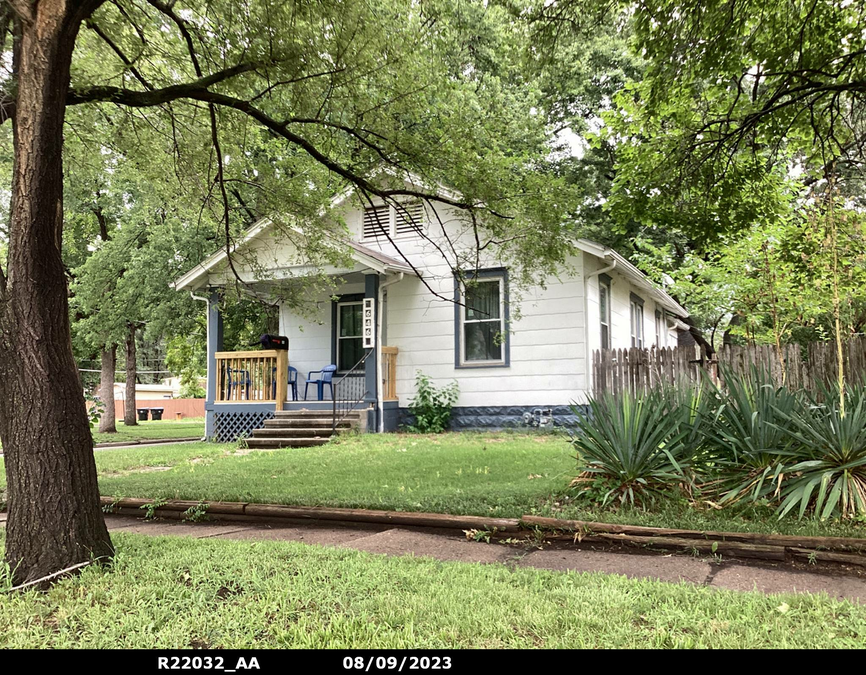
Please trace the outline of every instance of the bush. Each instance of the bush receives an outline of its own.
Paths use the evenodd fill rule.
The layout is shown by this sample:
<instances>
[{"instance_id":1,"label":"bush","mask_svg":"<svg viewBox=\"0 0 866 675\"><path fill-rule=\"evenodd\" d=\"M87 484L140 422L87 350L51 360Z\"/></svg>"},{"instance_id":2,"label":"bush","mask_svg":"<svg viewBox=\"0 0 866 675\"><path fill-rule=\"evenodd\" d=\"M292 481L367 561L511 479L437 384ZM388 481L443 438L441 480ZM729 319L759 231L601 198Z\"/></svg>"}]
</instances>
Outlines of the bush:
<instances>
[{"instance_id":1,"label":"bush","mask_svg":"<svg viewBox=\"0 0 866 675\"><path fill-rule=\"evenodd\" d=\"M787 427L786 420L799 411L803 404L803 397L785 387L776 387L767 372L753 367L748 375L740 375L728 370L722 370L726 390L716 392L721 404L712 421L706 425L706 434L716 447L715 467L719 475L718 481L711 487L719 496L719 504L732 504L744 499L754 502L764 499L779 489L779 481L784 478L784 459L795 442Z\"/></svg>"},{"instance_id":2,"label":"bush","mask_svg":"<svg viewBox=\"0 0 866 675\"><path fill-rule=\"evenodd\" d=\"M839 406L838 389L823 392L822 403L813 399L790 414L783 414L793 441L791 449L784 452L786 478L781 490L780 518L797 507L800 518L810 507L822 520L834 514L845 518L858 516L866 518L866 394L862 385L850 387L846 395L846 409L844 414Z\"/></svg>"},{"instance_id":3,"label":"bush","mask_svg":"<svg viewBox=\"0 0 866 675\"><path fill-rule=\"evenodd\" d=\"M85 394L85 400L87 407L87 413L89 422L91 426L98 424L105 410L105 405L99 396L86 391Z\"/></svg>"},{"instance_id":4,"label":"bush","mask_svg":"<svg viewBox=\"0 0 866 675\"><path fill-rule=\"evenodd\" d=\"M418 371L416 375L416 395L410 402L409 409L414 418L414 424L408 427L411 431L419 433L441 433L449 427L452 408L459 395L459 388L456 380L439 390L434 386L430 377Z\"/></svg>"},{"instance_id":5,"label":"bush","mask_svg":"<svg viewBox=\"0 0 866 675\"><path fill-rule=\"evenodd\" d=\"M856 385L846 387L844 413L840 405L838 388L830 387L815 397L774 385L768 374L753 369L747 376L724 372L725 390L709 386L677 391L653 391L637 396L628 393L591 399L587 409L573 408L578 427L571 441L578 453L580 474L571 484L601 504L648 505L661 496L674 498L701 492L719 501L713 506L729 506L742 502L774 508L780 519L795 510L801 518L809 512L821 519L832 517L866 519L866 386Z\"/></svg>"},{"instance_id":6,"label":"bush","mask_svg":"<svg viewBox=\"0 0 866 675\"><path fill-rule=\"evenodd\" d=\"M699 390L679 393L671 390L655 390L636 396L627 392L616 396L608 395L590 399L587 408L574 406L572 410L577 420L571 443L577 451L580 474L572 483L572 487L582 487L581 492L596 493L602 506L615 501L621 504L646 506L660 496L690 491L694 485L694 461L701 451L704 442L701 428L706 418L705 410L706 400Z\"/></svg>"}]
</instances>

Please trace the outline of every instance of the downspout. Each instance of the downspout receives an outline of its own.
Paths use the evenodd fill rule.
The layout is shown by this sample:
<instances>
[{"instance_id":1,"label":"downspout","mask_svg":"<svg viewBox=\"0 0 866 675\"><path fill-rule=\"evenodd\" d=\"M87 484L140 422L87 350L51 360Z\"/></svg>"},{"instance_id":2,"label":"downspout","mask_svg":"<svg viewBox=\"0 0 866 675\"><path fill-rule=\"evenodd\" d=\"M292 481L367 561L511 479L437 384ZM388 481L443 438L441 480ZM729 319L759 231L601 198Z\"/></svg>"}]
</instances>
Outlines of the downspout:
<instances>
[{"instance_id":1,"label":"downspout","mask_svg":"<svg viewBox=\"0 0 866 675\"><path fill-rule=\"evenodd\" d=\"M587 381L585 383L585 392L591 392L591 360L590 337L590 330L588 310L588 302L589 280L602 274L613 271L616 267L616 259L614 258L608 266L597 270L589 274L584 274L584 310L585 332L585 376ZM605 253L602 259L604 260L608 259L609 254ZM608 305L611 306L611 298L608 296ZM609 329L612 336L612 325Z\"/></svg>"},{"instance_id":2,"label":"downspout","mask_svg":"<svg viewBox=\"0 0 866 675\"><path fill-rule=\"evenodd\" d=\"M193 291L190 291L190 297L195 300L205 302L207 306L209 302L207 298L200 296L195 295ZM205 434L200 440L203 442L207 440L207 436ZM207 330L210 331L210 322L208 322ZM207 337L206 340L207 342Z\"/></svg>"},{"instance_id":3,"label":"downspout","mask_svg":"<svg viewBox=\"0 0 866 675\"><path fill-rule=\"evenodd\" d=\"M377 306L377 331L376 342L379 353L376 360L377 368L377 386L378 432L383 434L384 430L384 404L382 396L382 368L381 347L383 314L382 309L384 294L384 289L400 281L404 278L404 272L399 272L396 276L380 284L378 289Z\"/></svg>"}]
</instances>

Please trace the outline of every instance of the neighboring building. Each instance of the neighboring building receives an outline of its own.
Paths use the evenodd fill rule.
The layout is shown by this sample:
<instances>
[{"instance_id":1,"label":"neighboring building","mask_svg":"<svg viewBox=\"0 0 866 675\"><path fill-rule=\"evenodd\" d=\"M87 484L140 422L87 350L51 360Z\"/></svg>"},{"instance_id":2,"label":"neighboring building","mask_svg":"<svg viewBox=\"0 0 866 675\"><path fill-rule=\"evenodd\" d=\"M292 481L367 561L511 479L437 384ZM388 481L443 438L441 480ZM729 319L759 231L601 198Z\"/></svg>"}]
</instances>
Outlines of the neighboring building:
<instances>
[{"instance_id":1,"label":"neighboring building","mask_svg":"<svg viewBox=\"0 0 866 675\"><path fill-rule=\"evenodd\" d=\"M145 399L149 400L162 399L170 399L177 396L180 387L176 388L171 384L136 384L135 388L136 394L136 399ZM125 383L116 383L114 385L114 396L115 400L125 400L126 392L126 387Z\"/></svg>"},{"instance_id":2,"label":"neighboring building","mask_svg":"<svg viewBox=\"0 0 866 675\"><path fill-rule=\"evenodd\" d=\"M546 288L522 289L519 319L510 320L509 275L488 249L478 270L463 270L479 282L462 291L440 251L444 227L451 239L459 241L466 229L459 214L442 208L434 219L420 202L407 202L401 210L380 203L364 209L348 194L334 200L335 214L348 224L351 240L344 243L352 261L347 267L322 270L343 283L335 288L336 302L326 290L316 297L314 317L303 316L282 305L279 332L289 338L288 364L298 369L301 398L307 373L336 363L339 378L369 352L363 369L370 430L394 430L414 395L415 374L421 370L440 385L457 379L461 392L452 416L454 428L508 427L523 424L524 414L550 410L554 417L568 415L570 403L583 403L591 386L592 351L601 348L677 346L679 320L688 312L617 252L584 239L557 277L545 280ZM274 411L273 390L265 380L275 366L228 360L230 356L222 353L218 289L234 282L223 249L175 282L176 290L207 295L209 305L207 434L224 438L260 425ZM276 296L281 281L311 273L299 252L265 218L249 230L234 264L259 294ZM228 370L264 373L250 386L226 385ZM280 402L280 408L331 408L332 403ZM252 256L267 273L265 280L242 263ZM370 329L375 348L365 349L364 328ZM364 327L365 300L375 322Z\"/></svg>"}]
</instances>

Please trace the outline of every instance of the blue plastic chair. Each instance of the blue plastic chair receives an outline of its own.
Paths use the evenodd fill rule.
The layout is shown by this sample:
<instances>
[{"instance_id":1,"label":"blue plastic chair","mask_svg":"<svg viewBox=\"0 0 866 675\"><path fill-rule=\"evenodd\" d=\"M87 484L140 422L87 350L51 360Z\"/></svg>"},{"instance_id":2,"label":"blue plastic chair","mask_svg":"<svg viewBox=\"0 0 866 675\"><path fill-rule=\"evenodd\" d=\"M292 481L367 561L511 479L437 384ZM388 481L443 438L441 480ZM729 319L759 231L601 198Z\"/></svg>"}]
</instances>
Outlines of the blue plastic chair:
<instances>
[{"instance_id":1,"label":"blue plastic chair","mask_svg":"<svg viewBox=\"0 0 866 675\"><path fill-rule=\"evenodd\" d=\"M305 389L304 400L307 400L307 393L309 384L317 384L318 401L324 400L324 386L326 385L330 388L331 399L333 399L333 389L332 378L337 369L337 365L331 364L318 371L310 371L305 382ZM321 377L313 378L312 376L317 374Z\"/></svg>"},{"instance_id":2,"label":"blue plastic chair","mask_svg":"<svg viewBox=\"0 0 866 675\"><path fill-rule=\"evenodd\" d=\"M298 375L298 371L295 367L289 366L288 369L288 384L292 394L292 400L298 400L298 385L297 381ZM272 388L272 397L276 399L276 380L274 376ZM275 377L276 373L276 366L272 370Z\"/></svg>"},{"instance_id":3,"label":"blue plastic chair","mask_svg":"<svg viewBox=\"0 0 866 675\"><path fill-rule=\"evenodd\" d=\"M248 370L242 369L233 369L227 365L226 370L227 392L227 398L232 401L232 391L234 387L243 387L245 392L245 400L249 400L250 396L251 380Z\"/></svg>"}]
</instances>

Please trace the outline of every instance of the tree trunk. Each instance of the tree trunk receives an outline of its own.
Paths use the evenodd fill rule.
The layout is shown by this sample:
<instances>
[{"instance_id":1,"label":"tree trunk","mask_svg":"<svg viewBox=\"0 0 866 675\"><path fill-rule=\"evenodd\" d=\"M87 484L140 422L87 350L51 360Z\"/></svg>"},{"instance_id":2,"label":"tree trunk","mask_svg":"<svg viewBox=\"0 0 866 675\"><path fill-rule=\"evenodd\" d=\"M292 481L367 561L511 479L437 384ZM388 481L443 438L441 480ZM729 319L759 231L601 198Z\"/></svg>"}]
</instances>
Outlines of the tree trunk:
<instances>
[{"instance_id":1,"label":"tree trunk","mask_svg":"<svg viewBox=\"0 0 866 675\"><path fill-rule=\"evenodd\" d=\"M126 383L124 417L124 425L129 426L137 425L136 410L136 382L137 376L136 353L136 325L130 322L129 327L129 332L126 343Z\"/></svg>"},{"instance_id":2,"label":"tree trunk","mask_svg":"<svg viewBox=\"0 0 866 675\"><path fill-rule=\"evenodd\" d=\"M116 433L115 396L114 389L116 369L116 346L112 344L111 348L103 348L101 355L100 398L104 406L98 427L99 433Z\"/></svg>"},{"instance_id":3,"label":"tree trunk","mask_svg":"<svg viewBox=\"0 0 866 675\"><path fill-rule=\"evenodd\" d=\"M12 61L17 93L13 133L14 157L7 273L0 275L0 436L5 457L8 510L5 556L16 584L40 579L77 563L112 557L113 549L100 507L92 440L82 387L72 351L65 275L61 257L62 221L62 150L66 92L69 85L71 57L80 22L98 6L99 1L43 0L37 2L15 1L17 40Z\"/></svg>"}]
</instances>

